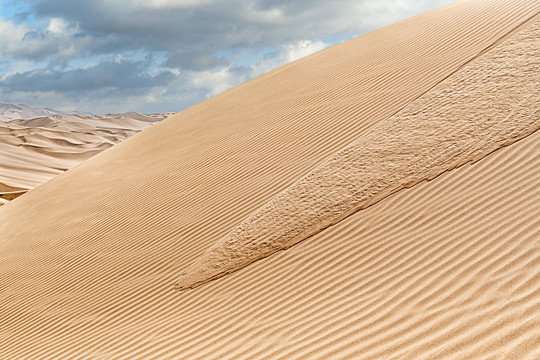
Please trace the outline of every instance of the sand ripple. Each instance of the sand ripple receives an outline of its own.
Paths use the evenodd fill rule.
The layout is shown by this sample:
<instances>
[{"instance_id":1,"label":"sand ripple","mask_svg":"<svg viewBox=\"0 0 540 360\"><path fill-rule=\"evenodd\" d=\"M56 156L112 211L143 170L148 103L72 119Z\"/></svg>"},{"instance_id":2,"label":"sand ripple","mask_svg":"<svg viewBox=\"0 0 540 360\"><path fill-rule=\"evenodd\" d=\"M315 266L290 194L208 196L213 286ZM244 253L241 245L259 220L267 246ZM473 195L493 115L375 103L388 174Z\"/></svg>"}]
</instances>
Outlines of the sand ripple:
<instances>
[{"instance_id":1,"label":"sand ripple","mask_svg":"<svg viewBox=\"0 0 540 360\"><path fill-rule=\"evenodd\" d=\"M299 181L273 199L240 224L198 259L179 280L176 285L179 289L191 288L233 272L255 261L287 248L328 227L357 211L365 208L399 190L433 178L444 172L481 158L530 134L540 128L540 21L532 25L475 60L416 100L396 115L378 124L371 131L337 153Z\"/></svg>"}]
</instances>

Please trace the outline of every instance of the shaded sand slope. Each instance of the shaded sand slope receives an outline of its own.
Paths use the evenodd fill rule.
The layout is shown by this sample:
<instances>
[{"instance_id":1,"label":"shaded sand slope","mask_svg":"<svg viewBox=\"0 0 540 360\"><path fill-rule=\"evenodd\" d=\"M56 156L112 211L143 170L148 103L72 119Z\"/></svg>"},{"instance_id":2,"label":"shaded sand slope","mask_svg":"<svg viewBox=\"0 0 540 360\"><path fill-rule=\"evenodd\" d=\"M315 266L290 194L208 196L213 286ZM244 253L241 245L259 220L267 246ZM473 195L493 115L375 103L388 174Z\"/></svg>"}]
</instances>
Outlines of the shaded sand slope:
<instances>
[{"instance_id":1,"label":"shaded sand slope","mask_svg":"<svg viewBox=\"0 0 540 360\"><path fill-rule=\"evenodd\" d=\"M253 212L326 159L458 69L461 65L539 11L538 1L462 1L356 39L295 62L202 103L152 127L103 152L0 208L0 359L198 359L409 358L538 358L538 237L540 230L538 132L471 165L467 165L409 189L403 190L296 245L219 280L189 291L174 292L171 282L213 244Z\"/></svg>"},{"instance_id":2,"label":"shaded sand slope","mask_svg":"<svg viewBox=\"0 0 540 360\"><path fill-rule=\"evenodd\" d=\"M177 282L179 289L191 288L239 269L255 261L292 246L357 211L365 208L399 190L433 178L446 171L481 158L493 151L519 140L540 128L540 21L536 21L463 68L407 106L397 114L379 123L368 132L340 151L247 218L198 259Z\"/></svg>"},{"instance_id":3,"label":"shaded sand slope","mask_svg":"<svg viewBox=\"0 0 540 360\"><path fill-rule=\"evenodd\" d=\"M113 114L90 116L65 114L29 119L22 119L5 122L0 122L0 200L10 200L16 194L22 194L83 161L136 133L148 127L152 124L174 114L170 113L144 115L135 113Z\"/></svg>"}]
</instances>

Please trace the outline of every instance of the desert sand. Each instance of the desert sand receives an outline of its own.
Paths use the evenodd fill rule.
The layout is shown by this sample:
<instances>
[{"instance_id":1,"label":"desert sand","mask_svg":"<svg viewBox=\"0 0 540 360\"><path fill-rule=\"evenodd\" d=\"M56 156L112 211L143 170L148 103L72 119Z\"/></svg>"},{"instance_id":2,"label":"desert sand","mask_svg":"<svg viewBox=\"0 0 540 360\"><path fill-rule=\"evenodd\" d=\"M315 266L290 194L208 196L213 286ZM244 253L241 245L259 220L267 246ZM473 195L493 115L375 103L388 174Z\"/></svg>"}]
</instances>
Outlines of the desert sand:
<instances>
[{"instance_id":1,"label":"desert sand","mask_svg":"<svg viewBox=\"0 0 540 360\"><path fill-rule=\"evenodd\" d=\"M289 247L392 194L406 187L413 186L424 180L431 180L444 172L477 160L498 149L531 134L540 128L540 21L535 23L477 59L434 87L393 116L382 121L269 202L234 229L194 263L176 286L181 289L194 287L240 269L253 262Z\"/></svg>"},{"instance_id":2,"label":"desert sand","mask_svg":"<svg viewBox=\"0 0 540 360\"><path fill-rule=\"evenodd\" d=\"M535 0L463 0L334 46L263 75L168 118L81 163L0 208L0 359L539 359L540 353L540 163L538 37L540 4ZM207 256L224 245L249 259L230 266L228 258ZM244 238L262 242L251 249L241 242L246 224L255 224L268 215L270 226L256 227ZM272 253L261 252L267 239L286 239ZM351 186L347 194L336 183L336 176ZM301 234L288 231L300 223Z\"/></svg>"},{"instance_id":3,"label":"desert sand","mask_svg":"<svg viewBox=\"0 0 540 360\"><path fill-rule=\"evenodd\" d=\"M14 198L43 183L83 161L125 139L174 113L162 113L146 115L135 113L88 116L71 114L59 114L27 119L16 119L2 118L0 122L0 205ZM16 113L8 115L17 116L26 115L26 113Z\"/></svg>"}]
</instances>

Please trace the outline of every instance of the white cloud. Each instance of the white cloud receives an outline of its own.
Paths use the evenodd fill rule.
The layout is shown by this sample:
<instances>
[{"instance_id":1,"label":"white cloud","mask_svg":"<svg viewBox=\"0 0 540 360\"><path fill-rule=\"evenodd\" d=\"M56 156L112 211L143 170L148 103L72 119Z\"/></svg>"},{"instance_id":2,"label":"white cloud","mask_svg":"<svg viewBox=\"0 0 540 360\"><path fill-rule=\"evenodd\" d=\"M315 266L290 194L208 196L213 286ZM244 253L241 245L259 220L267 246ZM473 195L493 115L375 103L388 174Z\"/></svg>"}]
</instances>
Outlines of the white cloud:
<instances>
[{"instance_id":1,"label":"white cloud","mask_svg":"<svg viewBox=\"0 0 540 360\"><path fill-rule=\"evenodd\" d=\"M294 44L290 44L286 45L286 58L287 62L291 62L321 50L329 46L330 45L321 41L315 40L317 41L307 40L301 40Z\"/></svg>"},{"instance_id":2,"label":"white cloud","mask_svg":"<svg viewBox=\"0 0 540 360\"><path fill-rule=\"evenodd\" d=\"M74 57L82 53L90 46L95 44L89 35L80 36L78 26L71 24L65 20L60 18L51 18L47 26L42 30L30 28L27 26L21 26L17 27L14 35L7 45L7 50L12 56L22 58L37 60L41 60L51 56L66 59ZM2 33L0 28L0 35L3 39Z\"/></svg>"},{"instance_id":3,"label":"white cloud","mask_svg":"<svg viewBox=\"0 0 540 360\"><path fill-rule=\"evenodd\" d=\"M281 23L285 20L285 16L282 10L278 8L262 9L256 9L251 3L242 15L244 21L248 23L253 23L275 25Z\"/></svg>"},{"instance_id":4,"label":"white cloud","mask_svg":"<svg viewBox=\"0 0 540 360\"><path fill-rule=\"evenodd\" d=\"M69 25L66 21L60 18L52 18L49 23L47 30L49 32L55 34L63 35L68 33Z\"/></svg>"},{"instance_id":5,"label":"white cloud","mask_svg":"<svg viewBox=\"0 0 540 360\"><path fill-rule=\"evenodd\" d=\"M0 16L0 44L7 44L11 42L21 41L28 30L28 28L24 25L17 25L10 21L7 21Z\"/></svg>"},{"instance_id":6,"label":"white cloud","mask_svg":"<svg viewBox=\"0 0 540 360\"><path fill-rule=\"evenodd\" d=\"M364 28L368 28L373 29L382 27L410 17L428 10L452 3L458 0L417 0L413 1L407 0L364 0L355 2L348 9L349 14L343 14L347 27L356 32ZM357 23L355 26L355 20Z\"/></svg>"},{"instance_id":7,"label":"white cloud","mask_svg":"<svg viewBox=\"0 0 540 360\"><path fill-rule=\"evenodd\" d=\"M185 75L190 85L194 88L202 90L205 92L207 98L214 96L239 84L251 78L262 74L278 67L306 56L323 49L330 45L320 41L302 40L295 43L282 46L279 52L271 56L261 55L256 63L251 65L250 68L243 71L234 71L234 67L229 66L213 71L209 70L203 71L190 71Z\"/></svg>"},{"instance_id":8,"label":"white cloud","mask_svg":"<svg viewBox=\"0 0 540 360\"><path fill-rule=\"evenodd\" d=\"M75 56L79 53L79 49L78 49L73 45L68 45L70 46L60 49L58 53L59 57L64 59L69 58L71 58Z\"/></svg>"},{"instance_id":9,"label":"white cloud","mask_svg":"<svg viewBox=\"0 0 540 360\"><path fill-rule=\"evenodd\" d=\"M257 76L281 66L321 50L331 45L318 40L301 40L295 43L283 45L278 53L273 56L267 57L269 56L260 57L258 61L251 65L252 76Z\"/></svg>"},{"instance_id":10,"label":"white cloud","mask_svg":"<svg viewBox=\"0 0 540 360\"><path fill-rule=\"evenodd\" d=\"M8 77L17 73L20 73L29 71L35 68L35 63L31 61L27 60L19 60L21 61L14 62L7 71L1 74L0 76L0 80Z\"/></svg>"},{"instance_id":11,"label":"white cloud","mask_svg":"<svg viewBox=\"0 0 540 360\"><path fill-rule=\"evenodd\" d=\"M190 72L187 77L193 87L204 90L207 98L214 96L246 80L245 74L235 74L229 67L225 67L216 71L210 71Z\"/></svg>"}]
</instances>

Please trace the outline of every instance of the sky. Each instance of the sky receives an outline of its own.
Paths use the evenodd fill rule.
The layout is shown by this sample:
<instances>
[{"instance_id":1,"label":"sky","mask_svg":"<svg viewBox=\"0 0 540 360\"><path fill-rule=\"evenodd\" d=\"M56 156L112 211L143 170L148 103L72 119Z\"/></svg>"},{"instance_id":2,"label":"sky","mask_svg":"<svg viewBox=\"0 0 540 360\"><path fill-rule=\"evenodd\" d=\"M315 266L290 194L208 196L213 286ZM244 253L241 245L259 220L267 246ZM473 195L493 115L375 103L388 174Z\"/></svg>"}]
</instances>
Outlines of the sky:
<instances>
[{"instance_id":1,"label":"sky","mask_svg":"<svg viewBox=\"0 0 540 360\"><path fill-rule=\"evenodd\" d=\"M69 0L0 0L0 100L66 111L78 111L99 114L134 111L148 113L182 110L261 74L315 52L370 31L450 3L455 0Z\"/></svg>"}]
</instances>

